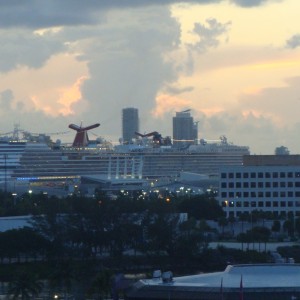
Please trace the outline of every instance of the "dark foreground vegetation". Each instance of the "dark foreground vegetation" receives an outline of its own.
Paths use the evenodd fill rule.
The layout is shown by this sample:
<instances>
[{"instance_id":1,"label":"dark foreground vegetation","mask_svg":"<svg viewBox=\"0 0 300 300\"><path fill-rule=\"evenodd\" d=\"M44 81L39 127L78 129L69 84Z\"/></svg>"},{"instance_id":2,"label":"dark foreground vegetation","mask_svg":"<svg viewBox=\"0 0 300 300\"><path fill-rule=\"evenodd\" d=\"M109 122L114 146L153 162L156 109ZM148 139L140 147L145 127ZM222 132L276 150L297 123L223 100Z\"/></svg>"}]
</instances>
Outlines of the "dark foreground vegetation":
<instances>
[{"instance_id":1,"label":"dark foreground vegetation","mask_svg":"<svg viewBox=\"0 0 300 300\"><path fill-rule=\"evenodd\" d=\"M23 299L31 299L42 290L51 298L56 292L61 295L72 294L77 299L93 298L100 299L110 294L116 283L113 279L118 273L129 274L141 273L150 275L154 269L172 270L175 275L190 274L224 269L228 263L268 262L270 258L266 252L244 251L223 248L213 249L207 247L212 236L219 234L207 226L206 220L214 220L221 222L224 217L223 211L214 198L209 195L182 197L156 195L144 200L141 194L119 197L115 200L109 200L103 193L97 192L95 198L85 198L76 195L62 199L45 195L26 194L16 199L11 194L0 193L0 216L32 215L31 224L26 228L10 230L0 233L0 282L10 283L1 287L14 295L22 295ZM258 229L257 236L264 242L269 233ZM245 236L242 242L249 242Z\"/></svg>"}]
</instances>

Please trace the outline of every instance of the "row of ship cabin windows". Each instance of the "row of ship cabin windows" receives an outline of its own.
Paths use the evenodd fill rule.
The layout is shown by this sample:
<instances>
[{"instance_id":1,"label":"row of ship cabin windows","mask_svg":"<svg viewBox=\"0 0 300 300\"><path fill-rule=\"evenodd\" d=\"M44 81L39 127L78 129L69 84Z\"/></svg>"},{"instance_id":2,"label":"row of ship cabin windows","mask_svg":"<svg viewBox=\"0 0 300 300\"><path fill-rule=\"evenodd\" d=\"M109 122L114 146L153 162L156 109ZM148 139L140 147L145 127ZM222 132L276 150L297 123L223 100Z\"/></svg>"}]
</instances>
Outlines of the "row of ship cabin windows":
<instances>
[{"instance_id":1,"label":"row of ship cabin windows","mask_svg":"<svg viewBox=\"0 0 300 300\"><path fill-rule=\"evenodd\" d=\"M300 197L300 191L287 191L289 192L284 191L276 192L278 191L269 192L271 191L261 192L252 191L250 192L247 191L243 192L221 192L221 198L242 198L240 197L247 198L268 198L272 197L277 198L277 197L284 198L286 197L291 198L296 197Z\"/></svg>"},{"instance_id":2,"label":"row of ship cabin windows","mask_svg":"<svg viewBox=\"0 0 300 300\"><path fill-rule=\"evenodd\" d=\"M259 207L263 208L264 207L300 207L300 201L242 201L230 201L224 200L226 201L222 201L222 207L233 207L231 208L238 207L253 207L251 208Z\"/></svg>"},{"instance_id":3,"label":"row of ship cabin windows","mask_svg":"<svg viewBox=\"0 0 300 300\"><path fill-rule=\"evenodd\" d=\"M299 187L300 189L300 181L292 182L293 181L286 182L282 181L280 182L274 181L276 182L250 182L246 181L248 182L221 182L221 188L273 188L283 188L287 187L290 188Z\"/></svg>"},{"instance_id":4,"label":"row of ship cabin windows","mask_svg":"<svg viewBox=\"0 0 300 300\"><path fill-rule=\"evenodd\" d=\"M225 179L226 178L238 178L236 179L243 178L300 178L300 172L235 172L223 173L222 171L221 176L221 178Z\"/></svg>"}]
</instances>

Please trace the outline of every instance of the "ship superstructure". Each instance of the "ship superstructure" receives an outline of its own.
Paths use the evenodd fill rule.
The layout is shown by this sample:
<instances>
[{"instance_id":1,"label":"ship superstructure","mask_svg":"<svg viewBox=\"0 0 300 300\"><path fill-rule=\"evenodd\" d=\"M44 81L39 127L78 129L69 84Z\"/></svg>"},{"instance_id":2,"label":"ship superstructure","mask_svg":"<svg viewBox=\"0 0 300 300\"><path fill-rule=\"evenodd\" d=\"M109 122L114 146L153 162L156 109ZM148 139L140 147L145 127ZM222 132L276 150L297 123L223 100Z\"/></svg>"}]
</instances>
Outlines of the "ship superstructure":
<instances>
[{"instance_id":1,"label":"ship superstructure","mask_svg":"<svg viewBox=\"0 0 300 300\"><path fill-rule=\"evenodd\" d=\"M178 148L172 147L171 143L158 143L151 135L137 139L134 144L120 145L112 147L105 141L98 142L92 141L85 145L68 145L53 143L47 135L30 135L27 131L23 139L17 139L15 134L10 138L2 138L0 142L0 183L5 189L9 186L24 182L59 180L64 181L78 179L83 176L101 176L108 179L129 178L149 179L170 178L176 178L182 172L189 172L205 174L217 174L220 167L228 165L242 165L243 156L249 154L249 148L244 146L238 146L228 143L224 137L217 142L211 143L201 140L198 144L190 145L185 148ZM84 128L76 126L76 131L81 130L80 134L85 136Z\"/></svg>"}]
</instances>

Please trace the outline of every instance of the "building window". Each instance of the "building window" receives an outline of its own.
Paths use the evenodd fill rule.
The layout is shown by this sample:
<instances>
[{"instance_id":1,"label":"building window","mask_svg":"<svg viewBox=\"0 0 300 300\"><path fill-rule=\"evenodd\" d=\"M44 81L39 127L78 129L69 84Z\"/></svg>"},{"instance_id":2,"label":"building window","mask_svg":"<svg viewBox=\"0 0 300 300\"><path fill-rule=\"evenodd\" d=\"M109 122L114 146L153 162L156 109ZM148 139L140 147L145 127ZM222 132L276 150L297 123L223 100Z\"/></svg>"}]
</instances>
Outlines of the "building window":
<instances>
[{"instance_id":1,"label":"building window","mask_svg":"<svg viewBox=\"0 0 300 300\"><path fill-rule=\"evenodd\" d=\"M284 182L280 182L280 187L284 187L282 188L286 187L286 183Z\"/></svg>"},{"instance_id":2,"label":"building window","mask_svg":"<svg viewBox=\"0 0 300 300\"><path fill-rule=\"evenodd\" d=\"M270 188L271 186L271 182L265 182L265 186L266 188Z\"/></svg>"},{"instance_id":3,"label":"building window","mask_svg":"<svg viewBox=\"0 0 300 300\"><path fill-rule=\"evenodd\" d=\"M264 202L263 201L259 201L258 203L258 207L263 207L264 206Z\"/></svg>"},{"instance_id":4,"label":"building window","mask_svg":"<svg viewBox=\"0 0 300 300\"><path fill-rule=\"evenodd\" d=\"M280 207L286 207L286 202L285 201L281 201L280 203Z\"/></svg>"},{"instance_id":5,"label":"building window","mask_svg":"<svg viewBox=\"0 0 300 300\"><path fill-rule=\"evenodd\" d=\"M221 173L221 178L226 178L227 176L226 175L228 174L224 173Z\"/></svg>"},{"instance_id":6,"label":"building window","mask_svg":"<svg viewBox=\"0 0 300 300\"><path fill-rule=\"evenodd\" d=\"M288 187L293 187L293 182L288 182Z\"/></svg>"},{"instance_id":7,"label":"building window","mask_svg":"<svg viewBox=\"0 0 300 300\"><path fill-rule=\"evenodd\" d=\"M249 192L243 192L243 197L248 198L249 196Z\"/></svg>"},{"instance_id":8,"label":"building window","mask_svg":"<svg viewBox=\"0 0 300 300\"><path fill-rule=\"evenodd\" d=\"M280 172L280 178L285 178L286 176L285 172Z\"/></svg>"},{"instance_id":9,"label":"building window","mask_svg":"<svg viewBox=\"0 0 300 300\"><path fill-rule=\"evenodd\" d=\"M278 182L273 182L273 184L272 184L274 188L277 188L278 186Z\"/></svg>"},{"instance_id":10,"label":"building window","mask_svg":"<svg viewBox=\"0 0 300 300\"><path fill-rule=\"evenodd\" d=\"M296 182L295 183L295 187L300 187L300 182L298 181Z\"/></svg>"},{"instance_id":11,"label":"building window","mask_svg":"<svg viewBox=\"0 0 300 300\"><path fill-rule=\"evenodd\" d=\"M251 207L256 207L257 205L257 204L255 201L251 201Z\"/></svg>"},{"instance_id":12,"label":"building window","mask_svg":"<svg viewBox=\"0 0 300 300\"><path fill-rule=\"evenodd\" d=\"M278 201L273 201L273 207L278 207Z\"/></svg>"},{"instance_id":13,"label":"building window","mask_svg":"<svg viewBox=\"0 0 300 300\"><path fill-rule=\"evenodd\" d=\"M288 192L288 197L293 197L293 192L291 191Z\"/></svg>"},{"instance_id":14,"label":"building window","mask_svg":"<svg viewBox=\"0 0 300 300\"><path fill-rule=\"evenodd\" d=\"M263 192L258 192L258 196L259 198L263 198Z\"/></svg>"},{"instance_id":15,"label":"building window","mask_svg":"<svg viewBox=\"0 0 300 300\"><path fill-rule=\"evenodd\" d=\"M295 192L295 197L300 197L300 192L298 191Z\"/></svg>"},{"instance_id":16,"label":"building window","mask_svg":"<svg viewBox=\"0 0 300 300\"><path fill-rule=\"evenodd\" d=\"M278 192L273 192L273 197L278 197Z\"/></svg>"},{"instance_id":17,"label":"building window","mask_svg":"<svg viewBox=\"0 0 300 300\"><path fill-rule=\"evenodd\" d=\"M251 172L251 178L256 178L256 173L255 172Z\"/></svg>"},{"instance_id":18,"label":"building window","mask_svg":"<svg viewBox=\"0 0 300 300\"><path fill-rule=\"evenodd\" d=\"M229 207L234 207L234 202L232 201L229 202Z\"/></svg>"},{"instance_id":19,"label":"building window","mask_svg":"<svg viewBox=\"0 0 300 300\"><path fill-rule=\"evenodd\" d=\"M227 188L227 183L226 182L222 182L221 185L222 188Z\"/></svg>"},{"instance_id":20,"label":"building window","mask_svg":"<svg viewBox=\"0 0 300 300\"><path fill-rule=\"evenodd\" d=\"M237 201L236 203L236 207L241 207L242 205L241 201Z\"/></svg>"},{"instance_id":21,"label":"building window","mask_svg":"<svg viewBox=\"0 0 300 300\"><path fill-rule=\"evenodd\" d=\"M293 201L288 201L288 207L293 207Z\"/></svg>"},{"instance_id":22,"label":"building window","mask_svg":"<svg viewBox=\"0 0 300 300\"><path fill-rule=\"evenodd\" d=\"M249 188L249 182L244 182L243 185L244 188Z\"/></svg>"},{"instance_id":23,"label":"building window","mask_svg":"<svg viewBox=\"0 0 300 300\"><path fill-rule=\"evenodd\" d=\"M273 178L278 178L278 172L273 172L272 175Z\"/></svg>"},{"instance_id":24,"label":"building window","mask_svg":"<svg viewBox=\"0 0 300 300\"><path fill-rule=\"evenodd\" d=\"M288 172L287 175L288 178L293 178L293 173L292 172Z\"/></svg>"},{"instance_id":25,"label":"building window","mask_svg":"<svg viewBox=\"0 0 300 300\"><path fill-rule=\"evenodd\" d=\"M228 188L234 188L234 183L233 182L229 182L228 186L230 187Z\"/></svg>"},{"instance_id":26,"label":"building window","mask_svg":"<svg viewBox=\"0 0 300 300\"><path fill-rule=\"evenodd\" d=\"M234 198L234 193L233 192L229 192L229 198Z\"/></svg>"},{"instance_id":27,"label":"building window","mask_svg":"<svg viewBox=\"0 0 300 300\"><path fill-rule=\"evenodd\" d=\"M256 188L256 182L252 182L250 183L251 187L252 188Z\"/></svg>"},{"instance_id":28,"label":"building window","mask_svg":"<svg viewBox=\"0 0 300 300\"><path fill-rule=\"evenodd\" d=\"M271 191L270 193L269 191L265 193L265 196L268 198L272 197L271 196Z\"/></svg>"},{"instance_id":29,"label":"building window","mask_svg":"<svg viewBox=\"0 0 300 300\"><path fill-rule=\"evenodd\" d=\"M244 207L249 207L249 202L248 201L244 201Z\"/></svg>"},{"instance_id":30,"label":"building window","mask_svg":"<svg viewBox=\"0 0 300 300\"><path fill-rule=\"evenodd\" d=\"M222 198L227 198L227 192L222 192L221 195Z\"/></svg>"},{"instance_id":31,"label":"building window","mask_svg":"<svg viewBox=\"0 0 300 300\"><path fill-rule=\"evenodd\" d=\"M251 196L252 198L256 198L256 192L251 192Z\"/></svg>"},{"instance_id":32,"label":"building window","mask_svg":"<svg viewBox=\"0 0 300 300\"><path fill-rule=\"evenodd\" d=\"M263 182L258 182L258 188L263 188L264 186L263 187Z\"/></svg>"},{"instance_id":33,"label":"building window","mask_svg":"<svg viewBox=\"0 0 300 300\"><path fill-rule=\"evenodd\" d=\"M300 172L295 172L295 177L300 178Z\"/></svg>"},{"instance_id":34,"label":"building window","mask_svg":"<svg viewBox=\"0 0 300 300\"><path fill-rule=\"evenodd\" d=\"M266 207L271 207L271 201L266 201Z\"/></svg>"},{"instance_id":35,"label":"building window","mask_svg":"<svg viewBox=\"0 0 300 300\"><path fill-rule=\"evenodd\" d=\"M241 182L236 182L236 188L241 188Z\"/></svg>"},{"instance_id":36,"label":"building window","mask_svg":"<svg viewBox=\"0 0 300 300\"><path fill-rule=\"evenodd\" d=\"M241 196L241 192L236 192L236 198L240 198Z\"/></svg>"},{"instance_id":37,"label":"building window","mask_svg":"<svg viewBox=\"0 0 300 300\"><path fill-rule=\"evenodd\" d=\"M263 178L263 173L261 172L258 173L258 178Z\"/></svg>"},{"instance_id":38,"label":"building window","mask_svg":"<svg viewBox=\"0 0 300 300\"><path fill-rule=\"evenodd\" d=\"M249 173L243 173L243 178L249 178Z\"/></svg>"},{"instance_id":39,"label":"building window","mask_svg":"<svg viewBox=\"0 0 300 300\"><path fill-rule=\"evenodd\" d=\"M283 191L280 192L280 197L283 198L281 197L286 197L286 193Z\"/></svg>"},{"instance_id":40,"label":"building window","mask_svg":"<svg viewBox=\"0 0 300 300\"><path fill-rule=\"evenodd\" d=\"M236 173L236 178L241 178L241 173Z\"/></svg>"},{"instance_id":41,"label":"building window","mask_svg":"<svg viewBox=\"0 0 300 300\"><path fill-rule=\"evenodd\" d=\"M265 174L265 178L271 178L271 173L270 172L266 172Z\"/></svg>"},{"instance_id":42,"label":"building window","mask_svg":"<svg viewBox=\"0 0 300 300\"><path fill-rule=\"evenodd\" d=\"M230 179L234 178L234 173L229 173L229 178L232 178Z\"/></svg>"}]
</instances>

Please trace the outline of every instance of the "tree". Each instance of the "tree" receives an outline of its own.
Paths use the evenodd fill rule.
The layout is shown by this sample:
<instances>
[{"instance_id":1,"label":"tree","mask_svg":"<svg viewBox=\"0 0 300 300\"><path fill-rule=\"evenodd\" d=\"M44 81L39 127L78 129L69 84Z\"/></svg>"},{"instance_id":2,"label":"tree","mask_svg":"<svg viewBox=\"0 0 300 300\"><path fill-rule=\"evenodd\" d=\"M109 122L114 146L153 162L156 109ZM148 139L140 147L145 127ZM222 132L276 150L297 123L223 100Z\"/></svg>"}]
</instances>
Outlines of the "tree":
<instances>
[{"instance_id":1,"label":"tree","mask_svg":"<svg viewBox=\"0 0 300 300\"><path fill-rule=\"evenodd\" d=\"M111 288L112 275L111 271L104 269L96 275L96 276L93 280L88 292L89 295L97 295L99 300L106 299L109 294L110 294Z\"/></svg>"},{"instance_id":2,"label":"tree","mask_svg":"<svg viewBox=\"0 0 300 300\"><path fill-rule=\"evenodd\" d=\"M51 289L56 292L57 290L62 292L64 296L64 299L67 299L67 294L70 293L75 277L74 274L74 270L69 262L65 261L67 262L61 262L56 266L55 270L51 275L50 273L49 280Z\"/></svg>"},{"instance_id":3,"label":"tree","mask_svg":"<svg viewBox=\"0 0 300 300\"><path fill-rule=\"evenodd\" d=\"M281 224L279 220L275 220L273 221L272 230L274 232L279 233L281 228Z\"/></svg>"},{"instance_id":4,"label":"tree","mask_svg":"<svg viewBox=\"0 0 300 300\"><path fill-rule=\"evenodd\" d=\"M197 220L205 219L206 220L216 220L225 215L222 209L222 208L216 200L207 195L201 195L199 196L195 196L188 198L182 198L181 202L178 205L178 211L183 212L187 212L190 217L194 217Z\"/></svg>"},{"instance_id":5,"label":"tree","mask_svg":"<svg viewBox=\"0 0 300 300\"><path fill-rule=\"evenodd\" d=\"M219 227L220 225L222 229L222 235L224 235L224 230L226 225L227 227L228 223L228 219L224 216L220 218L219 217L218 223Z\"/></svg>"},{"instance_id":6,"label":"tree","mask_svg":"<svg viewBox=\"0 0 300 300\"><path fill-rule=\"evenodd\" d=\"M13 297L13 299L18 299L20 296L22 300L33 299L37 296L42 289L43 285L42 284L34 274L29 273L29 272L24 270L17 274L16 275L13 281L9 283L8 294L11 294Z\"/></svg>"},{"instance_id":7,"label":"tree","mask_svg":"<svg viewBox=\"0 0 300 300\"><path fill-rule=\"evenodd\" d=\"M254 241L257 241L259 244L259 253L260 251L260 243L265 243L265 253L266 251L266 244L269 239L271 232L268 228L261 226L256 226L251 230L252 232Z\"/></svg>"},{"instance_id":8,"label":"tree","mask_svg":"<svg viewBox=\"0 0 300 300\"><path fill-rule=\"evenodd\" d=\"M283 229L287 232L289 236L292 236L294 233L294 225L292 220L290 219L288 219L284 221L283 225Z\"/></svg>"},{"instance_id":9,"label":"tree","mask_svg":"<svg viewBox=\"0 0 300 300\"><path fill-rule=\"evenodd\" d=\"M299 236L300 234L300 218L296 218L295 221L295 230Z\"/></svg>"}]
</instances>

